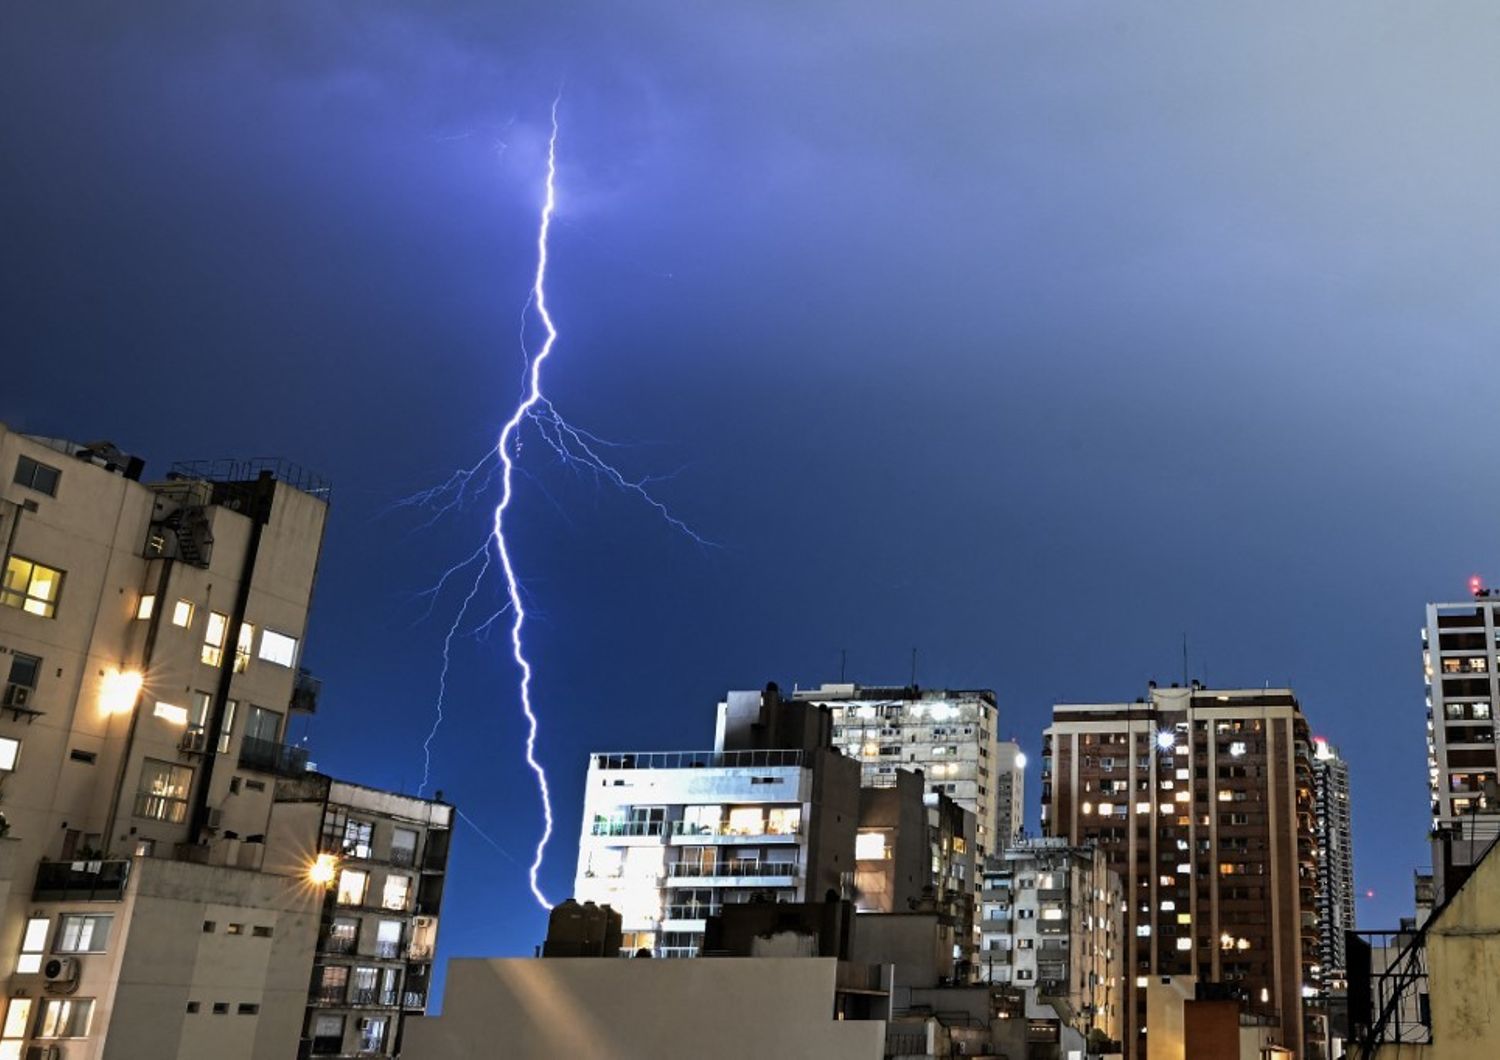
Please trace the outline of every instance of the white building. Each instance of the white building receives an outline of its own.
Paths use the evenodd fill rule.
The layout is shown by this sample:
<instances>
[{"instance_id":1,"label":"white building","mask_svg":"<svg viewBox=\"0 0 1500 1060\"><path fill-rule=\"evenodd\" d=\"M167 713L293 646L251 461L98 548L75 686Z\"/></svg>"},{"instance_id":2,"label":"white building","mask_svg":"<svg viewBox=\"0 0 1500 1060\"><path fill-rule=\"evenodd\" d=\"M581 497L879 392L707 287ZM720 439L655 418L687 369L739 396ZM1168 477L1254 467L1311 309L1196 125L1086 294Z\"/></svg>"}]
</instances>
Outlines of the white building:
<instances>
[{"instance_id":1,"label":"white building","mask_svg":"<svg viewBox=\"0 0 1500 1060\"><path fill-rule=\"evenodd\" d=\"M982 981L1015 986L1033 992L1044 1001L1061 1002L1069 1023L1082 1033L1097 1028L1117 1039L1124 994L1122 928L1123 891L1118 875L1109 870L1106 855L1096 848L1070 846L1065 839L1043 838L1017 842L987 860L982 870L979 925L982 938L978 972Z\"/></svg>"},{"instance_id":2,"label":"white building","mask_svg":"<svg viewBox=\"0 0 1500 1060\"><path fill-rule=\"evenodd\" d=\"M996 846L1000 847L1013 842L1020 837L1025 825L1025 769L1028 760L1016 740L999 741L996 752L996 763L993 769L993 791L998 824Z\"/></svg>"},{"instance_id":3,"label":"white building","mask_svg":"<svg viewBox=\"0 0 1500 1060\"><path fill-rule=\"evenodd\" d=\"M317 683L298 667L327 511L328 487L297 467L274 461L177 465L164 483L140 483L142 463L103 443L85 446L17 434L0 425L0 781L0 975L7 1000L0 1026L0 1059L133 1060L138 1057L282 1060L297 1053L307 1031L309 984L324 908L338 896L317 873L321 819L300 830L278 815L277 779L306 778L307 754L286 732L293 716L316 709ZM394 1047L388 1024L380 1035L350 1036L351 1048L379 1054ZM411 903L419 901L421 870L412 872Z\"/></svg>"},{"instance_id":4,"label":"white building","mask_svg":"<svg viewBox=\"0 0 1500 1060\"><path fill-rule=\"evenodd\" d=\"M794 700L828 707L832 711L834 745L861 764L866 783L873 785L899 769L921 769L930 791L944 793L977 816L977 850L981 857L1001 845L1000 837L1013 835L1012 821L1020 801L1016 796L1015 757L1003 764L997 732L998 714L994 692L988 690L958 691L860 686L855 684L825 684L821 688L796 691ZM1002 799L1000 792L1002 770L1011 793Z\"/></svg>"},{"instance_id":5,"label":"white building","mask_svg":"<svg viewBox=\"0 0 1500 1060\"><path fill-rule=\"evenodd\" d=\"M1313 761L1315 820L1315 839L1318 853L1317 870L1317 912L1319 931L1319 974L1325 987L1342 988L1346 967L1346 932L1355 930L1355 910L1348 764L1326 740L1315 737Z\"/></svg>"},{"instance_id":6,"label":"white building","mask_svg":"<svg viewBox=\"0 0 1500 1060\"><path fill-rule=\"evenodd\" d=\"M706 919L726 903L743 902L759 892L783 901L822 900L830 890L839 895L852 884L859 797L859 767L827 746L828 715L781 700L773 685L766 693L736 694L720 706L717 744L711 752L595 753L589 761L574 896L578 901L608 904L621 913L625 952L647 949L663 957L697 956ZM746 747L756 741L788 744L781 747Z\"/></svg>"}]
</instances>

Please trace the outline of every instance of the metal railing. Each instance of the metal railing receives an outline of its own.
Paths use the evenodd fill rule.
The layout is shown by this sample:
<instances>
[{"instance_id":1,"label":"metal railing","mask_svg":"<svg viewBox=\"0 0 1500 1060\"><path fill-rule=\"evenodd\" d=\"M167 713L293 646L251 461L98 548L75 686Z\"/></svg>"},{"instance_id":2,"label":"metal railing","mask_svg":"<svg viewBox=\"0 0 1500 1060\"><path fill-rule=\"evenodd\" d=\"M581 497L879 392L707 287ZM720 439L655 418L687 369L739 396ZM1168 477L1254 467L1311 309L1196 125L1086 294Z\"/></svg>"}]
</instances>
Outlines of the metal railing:
<instances>
[{"instance_id":1,"label":"metal railing","mask_svg":"<svg viewBox=\"0 0 1500 1060\"><path fill-rule=\"evenodd\" d=\"M356 950L356 938L352 936L330 935L323 939L320 948L322 952L336 955L351 954Z\"/></svg>"},{"instance_id":2,"label":"metal railing","mask_svg":"<svg viewBox=\"0 0 1500 1060\"><path fill-rule=\"evenodd\" d=\"M397 958L401 954L402 946L399 941L377 940L374 947L373 955L378 958L389 959Z\"/></svg>"},{"instance_id":3,"label":"metal railing","mask_svg":"<svg viewBox=\"0 0 1500 1060\"><path fill-rule=\"evenodd\" d=\"M425 1010L426 1000L426 993L422 991L416 991L406 990L403 995L403 1007L407 1009L412 1009Z\"/></svg>"},{"instance_id":4,"label":"metal railing","mask_svg":"<svg viewBox=\"0 0 1500 1060\"><path fill-rule=\"evenodd\" d=\"M38 867L33 893L33 901L118 901L122 899L127 886L131 865L129 860L95 860L97 861L41 862Z\"/></svg>"},{"instance_id":5,"label":"metal railing","mask_svg":"<svg viewBox=\"0 0 1500 1060\"><path fill-rule=\"evenodd\" d=\"M671 834L675 836L734 837L764 838L793 837L801 834L800 820L796 825L772 827L762 818L762 831L754 831L733 827L725 821L716 826L696 824L681 820L671 822Z\"/></svg>"},{"instance_id":6,"label":"metal railing","mask_svg":"<svg viewBox=\"0 0 1500 1060\"><path fill-rule=\"evenodd\" d=\"M595 820L591 827L591 834L596 836L629 837L659 836L665 834L667 826L666 821L621 821Z\"/></svg>"},{"instance_id":7,"label":"metal railing","mask_svg":"<svg viewBox=\"0 0 1500 1060\"><path fill-rule=\"evenodd\" d=\"M793 878L799 874L799 865L794 862L733 861L706 865L702 863L690 862L673 863L668 866L668 876L672 878L695 877L760 877Z\"/></svg>"},{"instance_id":8,"label":"metal railing","mask_svg":"<svg viewBox=\"0 0 1500 1060\"><path fill-rule=\"evenodd\" d=\"M242 742L239 757L240 767L283 776L299 776L306 771L308 760L307 748L246 736Z\"/></svg>"},{"instance_id":9,"label":"metal railing","mask_svg":"<svg viewBox=\"0 0 1500 1060\"><path fill-rule=\"evenodd\" d=\"M319 1004L338 1005L343 1004L345 999L345 988L342 984L335 986L320 986L314 993L314 1001Z\"/></svg>"},{"instance_id":10,"label":"metal railing","mask_svg":"<svg viewBox=\"0 0 1500 1060\"><path fill-rule=\"evenodd\" d=\"M720 914L722 907L721 903L689 903L691 904L669 905L665 907L663 920L701 920Z\"/></svg>"},{"instance_id":11,"label":"metal railing","mask_svg":"<svg viewBox=\"0 0 1500 1060\"><path fill-rule=\"evenodd\" d=\"M650 752L625 752L595 753L592 757L594 768L615 770L624 769L750 768L801 767L806 764L806 752L799 749L773 749L718 752L712 751Z\"/></svg>"}]
</instances>

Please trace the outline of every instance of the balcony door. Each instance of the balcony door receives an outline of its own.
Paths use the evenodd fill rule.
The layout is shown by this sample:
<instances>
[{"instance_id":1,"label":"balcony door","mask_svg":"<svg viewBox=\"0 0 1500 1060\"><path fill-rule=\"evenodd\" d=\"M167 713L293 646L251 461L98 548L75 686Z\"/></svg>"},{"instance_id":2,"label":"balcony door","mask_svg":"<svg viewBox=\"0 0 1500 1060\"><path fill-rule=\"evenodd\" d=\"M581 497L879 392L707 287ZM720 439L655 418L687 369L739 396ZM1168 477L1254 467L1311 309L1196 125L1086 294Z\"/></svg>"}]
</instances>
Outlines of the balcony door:
<instances>
[{"instance_id":1,"label":"balcony door","mask_svg":"<svg viewBox=\"0 0 1500 1060\"><path fill-rule=\"evenodd\" d=\"M249 738L271 744L279 743L283 714L258 706L250 706L245 734Z\"/></svg>"}]
</instances>

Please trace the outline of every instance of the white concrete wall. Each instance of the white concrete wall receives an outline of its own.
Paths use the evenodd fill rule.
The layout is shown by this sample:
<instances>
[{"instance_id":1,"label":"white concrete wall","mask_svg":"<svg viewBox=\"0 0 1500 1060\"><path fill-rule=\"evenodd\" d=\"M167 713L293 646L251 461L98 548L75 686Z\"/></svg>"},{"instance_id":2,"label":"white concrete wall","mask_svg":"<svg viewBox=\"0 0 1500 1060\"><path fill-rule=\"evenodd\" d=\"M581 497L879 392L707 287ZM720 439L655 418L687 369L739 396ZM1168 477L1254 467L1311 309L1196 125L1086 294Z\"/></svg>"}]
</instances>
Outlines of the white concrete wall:
<instances>
[{"instance_id":1,"label":"white concrete wall","mask_svg":"<svg viewBox=\"0 0 1500 1060\"><path fill-rule=\"evenodd\" d=\"M443 1015L408 1023L405 1060L558 1060L565 1057L593 1060L645 1060L697 1056L726 1060L776 1060L807 1057L822 1060L882 1060L886 1025L883 1021L834 1021L833 1015L836 960L813 958L701 958L693 961L582 959L454 960L449 965Z\"/></svg>"}]
</instances>

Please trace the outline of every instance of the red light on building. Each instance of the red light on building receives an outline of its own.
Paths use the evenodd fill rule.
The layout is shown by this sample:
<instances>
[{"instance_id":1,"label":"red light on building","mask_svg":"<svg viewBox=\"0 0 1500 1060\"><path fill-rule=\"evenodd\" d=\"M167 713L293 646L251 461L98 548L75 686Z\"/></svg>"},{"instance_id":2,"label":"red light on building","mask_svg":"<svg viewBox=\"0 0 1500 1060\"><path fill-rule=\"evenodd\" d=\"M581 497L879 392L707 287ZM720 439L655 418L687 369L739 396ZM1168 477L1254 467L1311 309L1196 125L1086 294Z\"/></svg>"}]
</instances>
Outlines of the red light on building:
<instances>
[{"instance_id":1,"label":"red light on building","mask_svg":"<svg viewBox=\"0 0 1500 1060\"><path fill-rule=\"evenodd\" d=\"M1477 574L1470 577L1469 582L1469 590L1473 596L1478 597L1485 595L1485 589L1483 579Z\"/></svg>"}]
</instances>

